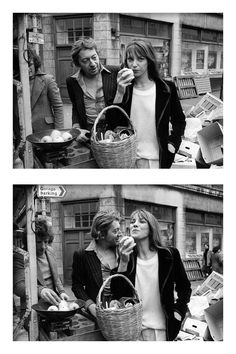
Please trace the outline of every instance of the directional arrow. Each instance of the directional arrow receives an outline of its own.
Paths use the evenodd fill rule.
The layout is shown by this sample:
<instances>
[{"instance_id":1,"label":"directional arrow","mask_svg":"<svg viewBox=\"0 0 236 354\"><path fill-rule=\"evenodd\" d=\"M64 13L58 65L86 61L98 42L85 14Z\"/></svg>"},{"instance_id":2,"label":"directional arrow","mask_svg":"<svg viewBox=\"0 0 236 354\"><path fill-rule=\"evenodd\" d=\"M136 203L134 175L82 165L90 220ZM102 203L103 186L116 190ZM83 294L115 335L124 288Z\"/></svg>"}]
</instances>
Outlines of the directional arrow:
<instances>
[{"instance_id":1,"label":"directional arrow","mask_svg":"<svg viewBox=\"0 0 236 354\"><path fill-rule=\"evenodd\" d=\"M39 185L37 190L37 194L40 199L40 197L49 198L57 198L57 197L61 198L65 196L66 192L65 188L63 186L45 185Z\"/></svg>"}]
</instances>

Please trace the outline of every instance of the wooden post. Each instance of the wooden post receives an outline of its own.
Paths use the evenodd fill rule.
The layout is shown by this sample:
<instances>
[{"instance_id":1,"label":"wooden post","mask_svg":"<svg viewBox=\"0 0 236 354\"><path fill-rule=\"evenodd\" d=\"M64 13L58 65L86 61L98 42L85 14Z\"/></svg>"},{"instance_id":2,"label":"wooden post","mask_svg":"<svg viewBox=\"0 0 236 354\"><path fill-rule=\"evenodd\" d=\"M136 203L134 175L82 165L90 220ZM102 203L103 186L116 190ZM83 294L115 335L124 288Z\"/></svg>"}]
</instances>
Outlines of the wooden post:
<instances>
[{"instance_id":1,"label":"wooden post","mask_svg":"<svg viewBox=\"0 0 236 354\"><path fill-rule=\"evenodd\" d=\"M33 304L38 303L37 284L37 273L36 250L36 246L35 235L32 229L32 223L34 220L35 211L34 206L34 187L30 186L27 186L26 193L27 197L26 204L27 231L27 242L29 255L29 264L28 273L30 281L29 282L29 287L30 285L29 291L28 298L29 296L28 302L30 309ZM31 312L30 329L29 327L30 333L30 341L38 340L38 335L39 331L38 326L38 320L36 311L32 310Z\"/></svg>"},{"instance_id":2,"label":"wooden post","mask_svg":"<svg viewBox=\"0 0 236 354\"><path fill-rule=\"evenodd\" d=\"M28 64L26 60L28 59L27 52L27 39L26 35L27 19L27 14L19 14L18 21L18 36L19 58L20 75L22 86L23 97L24 117L24 132L23 138L32 133L31 111L30 96L29 73L28 68ZM33 168L33 156L32 145L26 140L25 159L25 168Z\"/></svg>"}]
</instances>

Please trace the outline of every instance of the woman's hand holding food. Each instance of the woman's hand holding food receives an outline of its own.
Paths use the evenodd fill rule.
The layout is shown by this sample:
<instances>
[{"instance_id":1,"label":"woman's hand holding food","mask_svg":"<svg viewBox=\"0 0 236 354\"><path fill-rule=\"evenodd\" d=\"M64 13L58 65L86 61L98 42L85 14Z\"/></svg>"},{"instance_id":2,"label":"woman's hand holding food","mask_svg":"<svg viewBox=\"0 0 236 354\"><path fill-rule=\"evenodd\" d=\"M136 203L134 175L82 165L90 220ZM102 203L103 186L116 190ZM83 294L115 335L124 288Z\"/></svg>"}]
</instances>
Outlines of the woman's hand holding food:
<instances>
[{"instance_id":1,"label":"woman's hand holding food","mask_svg":"<svg viewBox=\"0 0 236 354\"><path fill-rule=\"evenodd\" d=\"M118 72L117 79L117 90L116 95L114 101L114 103L121 103L126 90L126 87L130 85L131 85L133 78L134 80L134 75L132 70L127 68L123 68Z\"/></svg>"},{"instance_id":2,"label":"woman's hand holding food","mask_svg":"<svg viewBox=\"0 0 236 354\"><path fill-rule=\"evenodd\" d=\"M122 236L119 242L118 249L120 257L120 262L118 270L119 272L123 272L127 270L127 266L129 261L130 255L133 251L134 246L136 245L133 238L128 236Z\"/></svg>"},{"instance_id":3,"label":"woman's hand holding food","mask_svg":"<svg viewBox=\"0 0 236 354\"><path fill-rule=\"evenodd\" d=\"M40 294L40 297L44 300L54 305L58 306L61 301L60 297L51 289L49 288L43 288Z\"/></svg>"}]
</instances>

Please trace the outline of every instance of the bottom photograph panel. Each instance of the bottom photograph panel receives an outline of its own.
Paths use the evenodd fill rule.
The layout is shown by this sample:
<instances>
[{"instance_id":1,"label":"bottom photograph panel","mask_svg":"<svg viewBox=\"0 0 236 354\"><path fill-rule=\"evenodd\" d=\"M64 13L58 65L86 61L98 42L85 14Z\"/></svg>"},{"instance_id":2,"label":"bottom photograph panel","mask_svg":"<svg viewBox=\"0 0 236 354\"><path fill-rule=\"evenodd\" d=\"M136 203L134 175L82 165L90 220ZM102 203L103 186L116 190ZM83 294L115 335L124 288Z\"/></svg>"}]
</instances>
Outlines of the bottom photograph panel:
<instances>
[{"instance_id":1,"label":"bottom photograph panel","mask_svg":"<svg viewBox=\"0 0 236 354\"><path fill-rule=\"evenodd\" d=\"M13 185L13 341L207 341L223 341L223 185L142 185L76 185Z\"/></svg>"}]
</instances>

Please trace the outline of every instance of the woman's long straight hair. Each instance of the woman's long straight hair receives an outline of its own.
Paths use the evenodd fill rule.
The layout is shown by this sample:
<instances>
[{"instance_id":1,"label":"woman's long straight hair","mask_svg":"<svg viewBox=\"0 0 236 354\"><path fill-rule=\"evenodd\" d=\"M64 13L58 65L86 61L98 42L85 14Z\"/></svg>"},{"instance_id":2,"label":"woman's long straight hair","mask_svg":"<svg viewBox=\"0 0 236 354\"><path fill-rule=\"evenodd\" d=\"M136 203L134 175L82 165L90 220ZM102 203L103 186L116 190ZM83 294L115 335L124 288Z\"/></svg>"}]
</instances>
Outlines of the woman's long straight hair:
<instances>
[{"instance_id":1,"label":"woman's long straight hair","mask_svg":"<svg viewBox=\"0 0 236 354\"><path fill-rule=\"evenodd\" d=\"M125 55L125 66L128 67L127 61L128 57L133 57L134 55L137 57L141 57L139 56L146 58L148 62L148 76L150 80L157 80L159 77L158 65L155 53L155 51L151 43L152 42L146 41L148 40L135 39L128 44L126 48Z\"/></svg>"},{"instance_id":2,"label":"woman's long straight hair","mask_svg":"<svg viewBox=\"0 0 236 354\"><path fill-rule=\"evenodd\" d=\"M158 222L154 215L148 211L144 209L137 209L131 214L130 218L131 220L134 216L138 216L141 219L143 219L148 223L149 227L149 249L153 251L153 250L157 250L159 248L167 248L165 247L164 247L161 240L161 236L160 227Z\"/></svg>"}]
</instances>

